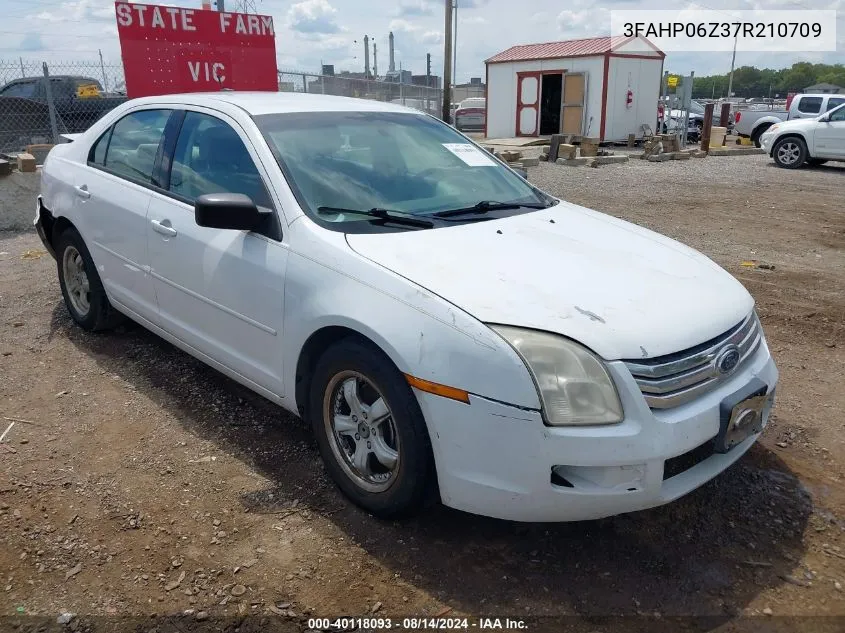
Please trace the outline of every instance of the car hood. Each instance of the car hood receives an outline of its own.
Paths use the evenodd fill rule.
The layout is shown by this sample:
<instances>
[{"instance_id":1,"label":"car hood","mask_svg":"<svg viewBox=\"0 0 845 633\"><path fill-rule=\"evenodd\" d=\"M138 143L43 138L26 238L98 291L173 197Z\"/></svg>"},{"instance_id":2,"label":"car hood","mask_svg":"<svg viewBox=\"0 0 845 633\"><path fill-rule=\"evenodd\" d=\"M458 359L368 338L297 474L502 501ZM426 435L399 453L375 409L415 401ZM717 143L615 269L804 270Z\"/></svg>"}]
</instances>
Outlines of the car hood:
<instances>
[{"instance_id":1,"label":"car hood","mask_svg":"<svg viewBox=\"0 0 845 633\"><path fill-rule=\"evenodd\" d=\"M645 358L680 351L713 338L740 322L753 308L753 299L740 283L705 256L677 242L636 225L566 202L551 208L495 220L400 233L348 234L347 241L354 251L438 295L483 322L519 326L557 333L581 342L607 360Z\"/></svg>"}]
</instances>

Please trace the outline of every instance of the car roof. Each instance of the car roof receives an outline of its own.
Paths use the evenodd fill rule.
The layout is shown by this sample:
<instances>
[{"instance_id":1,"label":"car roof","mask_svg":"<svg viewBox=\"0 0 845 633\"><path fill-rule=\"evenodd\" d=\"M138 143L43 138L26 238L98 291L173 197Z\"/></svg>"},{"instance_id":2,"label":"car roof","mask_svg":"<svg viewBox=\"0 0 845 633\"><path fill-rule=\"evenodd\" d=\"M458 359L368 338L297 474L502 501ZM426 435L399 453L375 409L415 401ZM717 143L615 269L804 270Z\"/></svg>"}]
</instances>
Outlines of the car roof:
<instances>
[{"instance_id":1,"label":"car roof","mask_svg":"<svg viewBox=\"0 0 845 633\"><path fill-rule=\"evenodd\" d=\"M317 94L280 92L255 92L221 91L217 92L177 94L138 98L129 102L137 105L162 103L192 105L212 107L223 102L239 107L251 115L324 111L361 111L398 112L419 114L419 111L399 105L373 100Z\"/></svg>"}]
</instances>

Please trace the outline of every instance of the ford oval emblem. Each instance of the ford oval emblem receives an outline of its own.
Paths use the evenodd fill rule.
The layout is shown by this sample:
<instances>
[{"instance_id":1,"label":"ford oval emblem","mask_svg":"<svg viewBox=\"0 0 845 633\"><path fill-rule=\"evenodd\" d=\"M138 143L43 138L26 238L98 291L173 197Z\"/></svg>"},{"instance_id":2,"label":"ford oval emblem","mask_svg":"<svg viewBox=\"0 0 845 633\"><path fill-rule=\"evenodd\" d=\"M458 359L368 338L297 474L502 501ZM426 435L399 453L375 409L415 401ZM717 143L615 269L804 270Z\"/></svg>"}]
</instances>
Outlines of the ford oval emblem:
<instances>
[{"instance_id":1,"label":"ford oval emblem","mask_svg":"<svg viewBox=\"0 0 845 633\"><path fill-rule=\"evenodd\" d=\"M715 366L718 372L722 374L729 374L736 368L740 361L741 356L738 348L735 344L730 344L721 350L716 359Z\"/></svg>"}]
</instances>

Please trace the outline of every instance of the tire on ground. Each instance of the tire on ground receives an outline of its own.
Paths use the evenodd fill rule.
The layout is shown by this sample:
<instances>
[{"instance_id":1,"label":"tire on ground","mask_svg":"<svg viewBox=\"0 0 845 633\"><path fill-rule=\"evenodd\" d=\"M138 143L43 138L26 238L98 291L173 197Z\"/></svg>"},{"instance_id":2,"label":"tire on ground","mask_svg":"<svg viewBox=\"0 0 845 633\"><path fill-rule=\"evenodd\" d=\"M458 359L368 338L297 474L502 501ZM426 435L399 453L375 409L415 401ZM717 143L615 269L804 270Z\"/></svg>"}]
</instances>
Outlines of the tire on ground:
<instances>
[{"instance_id":1,"label":"tire on ground","mask_svg":"<svg viewBox=\"0 0 845 633\"><path fill-rule=\"evenodd\" d=\"M64 301L70 315L79 326L88 331L95 331L111 329L126 318L111 306L94 263L83 239L74 227L68 227L59 236L56 241L55 248L59 281ZM66 283L65 269L66 263L66 254L70 249L75 249L79 254L82 260L84 272L88 282L88 289L87 298L89 306L86 312L80 311L71 299Z\"/></svg>"},{"instance_id":2,"label":"tire on ground","mask_svg":"<svg viewBox=\"0 0 845 633\"><path fill-rule=\"evenodd\" d=\"M802 138L795 136L790 136L779 139L775 144L772 150L772 155L776 164L781 167L789 169L796 169L802 166L806 161L808 154L806 144Z\"/></svg>"},{"instance_id":3,"label":"tire on ground","mask_svg":"<svg viewBox=\"0 0 845 633\"><path fill-rule=\"evenodd\" d=\"M362 508L381 518L394 518L411 515L438 499L435 468L430 440L425 421L415 395L402 374L385 354L367 342L347 337L326 350L317 363L311 382L309 417L323 459L329 474L345 495ZM386 490L375 492L366 490L345 469L332 449L330 424L326 420L333 394L327 392L334 377L349 371L357 372L373 385L385 400L392 414L393 426L398 437L398 467L390 476L393 481ZM335 439L337 448L343 443Z\"/></svg>"}]
</instances>

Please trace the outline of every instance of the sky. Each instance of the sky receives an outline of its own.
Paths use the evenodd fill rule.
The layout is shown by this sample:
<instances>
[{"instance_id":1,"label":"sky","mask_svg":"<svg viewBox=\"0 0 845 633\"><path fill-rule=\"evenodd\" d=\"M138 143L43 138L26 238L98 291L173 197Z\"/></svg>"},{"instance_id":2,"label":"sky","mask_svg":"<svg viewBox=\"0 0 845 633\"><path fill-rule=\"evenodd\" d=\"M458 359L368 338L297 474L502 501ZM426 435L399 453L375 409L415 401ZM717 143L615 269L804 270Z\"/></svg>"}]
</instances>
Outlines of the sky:
<instances>
[{"instance_id":1,"label":"sky","mask_svg":"<svg viewBox=\"0 0 845 633\"><path fill-rule=\"evenodd\" d=\"M388 32L394 32L397 64L418 74L425 73L426 52L432 54L432 73L442 75L444 1L438 0L254 0L258 12L274 16L278 68L317 72L321 63L334 64L337 70L363 70L363 36L368 35L377 42L379 71L382 75L388 66ZM484 59L512 45L605 35L610 31L610 9L660 9L677 7L681 4L650 0L522 0L457 0L457 82L484 76ZM36 62L97 62L99 49L107 63L118 64L121 60L112 0L0 0L0 63L16 62L19 57ZM708 0L706 5L696 1L694 7L714 9L838 9L836 53L739 53L735 64L774 68L787 67L797 61L845 63L845 0ZM731 53L670 53L667 57L667 70L685 75L693 70L698 76L729 71ZM170 0L161 4L199 8L202 0ZM235 10L239 0L226 0L226 10Z\"/></svg>"}]
</instances>

